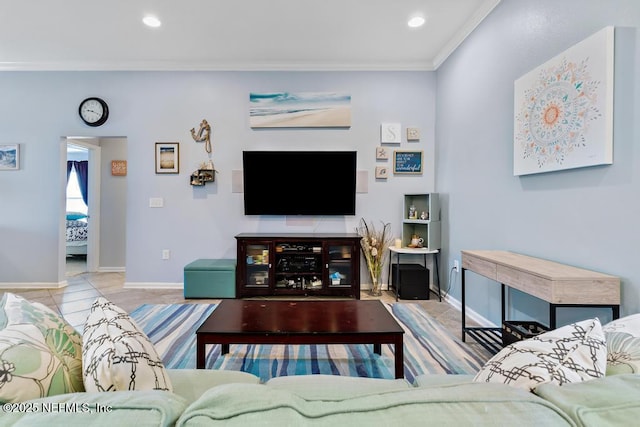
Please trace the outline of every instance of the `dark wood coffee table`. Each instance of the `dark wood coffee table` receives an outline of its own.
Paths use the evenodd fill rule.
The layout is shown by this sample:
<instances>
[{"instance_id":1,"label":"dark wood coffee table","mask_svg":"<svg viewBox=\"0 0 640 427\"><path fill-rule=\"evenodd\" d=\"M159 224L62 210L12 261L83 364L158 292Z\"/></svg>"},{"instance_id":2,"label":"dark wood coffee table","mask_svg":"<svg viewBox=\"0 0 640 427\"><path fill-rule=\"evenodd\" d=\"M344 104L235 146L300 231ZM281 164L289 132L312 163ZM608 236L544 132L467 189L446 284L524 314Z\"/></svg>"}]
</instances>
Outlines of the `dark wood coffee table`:
<instances>
[{"instance_id":1,"label":"dark wood coffee table","mask_svg":"<svg viewBox=\"0 0 640 427\"><path fill-rule=\"evenodd\" d=\"M386 343L395 344L395 378L404 378L403 361L403 329L379 300L303 301L227 300L221 302L197 330L197 369L205 368L206 346L210 344L221 344L221 354L229 353L229 344L373 344L375 354L381 354L381 345Z\"/></svg>"}]
</instances>

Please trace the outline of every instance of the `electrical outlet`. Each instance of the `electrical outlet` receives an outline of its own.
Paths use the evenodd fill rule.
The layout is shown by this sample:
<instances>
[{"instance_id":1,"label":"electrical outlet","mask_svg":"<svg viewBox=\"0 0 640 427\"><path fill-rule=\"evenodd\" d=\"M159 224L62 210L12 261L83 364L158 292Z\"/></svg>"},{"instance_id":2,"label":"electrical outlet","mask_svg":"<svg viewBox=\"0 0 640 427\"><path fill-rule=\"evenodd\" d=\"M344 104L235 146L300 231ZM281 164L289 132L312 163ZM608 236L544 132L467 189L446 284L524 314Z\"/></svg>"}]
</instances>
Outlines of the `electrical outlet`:
<instances>
[{"instance_id":1,"label":"electrical outlet","mask_svg":"<svg viewBox=\"0 0 640 427\"><path fill-rule=\"evenodd\" d=\"M162 258L163 260L167 260L170 259L170 251L169 249L166 249L162 250Z\"/></svg>"},{"instance_id":2,"label":"electrical outlet","mask_svg":"<svg viewBox=\"0 0 640 427\"><path fill-rule=\"evenodd\" d=\"M454 260L453 268L455 272L459 272L459 260Z\"/></svg>"}]
</instances>

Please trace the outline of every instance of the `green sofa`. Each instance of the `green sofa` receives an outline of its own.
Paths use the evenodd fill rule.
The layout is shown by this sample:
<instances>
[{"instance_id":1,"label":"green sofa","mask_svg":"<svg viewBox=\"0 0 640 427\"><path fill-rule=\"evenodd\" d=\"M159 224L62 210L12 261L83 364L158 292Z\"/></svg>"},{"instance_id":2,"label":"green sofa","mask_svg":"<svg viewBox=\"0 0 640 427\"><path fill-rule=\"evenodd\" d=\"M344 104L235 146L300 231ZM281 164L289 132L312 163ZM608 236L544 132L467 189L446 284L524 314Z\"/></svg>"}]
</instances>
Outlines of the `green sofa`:
<instances>
[{"instance_id":1,"label":"green sofa","mask_svg":"<svg viewBox=\"0 0 640 427\"><path fill-rule=\"evenodd\" d=\"M168 370L175 391L121 391L109 393L72 393L5 405L0 416L0 426L145 426L266 425L283 426L316 425L358 425L511 426L633 426L640 417L640 374L616 375L590 381L559 386L550 384L541 386L531 393L502 384L473 382L473 376L455 375L421 375L411 384L404 380L388 380L320 375L307 375L274 378L263 384L253 375L241 371L189 370Z\"/></svg>"},{"instance_id":2,"label":"green sofa","mask_svg":"<svg viewBox=\"0 0 640 427\"><path fill-rule=\"evenodd\" d=\"M307 375L276 377L262 383L258 377L248 373L222 370L166 369L153 345L126 312L102 297L97 298L90 310L82 336L49 308L6 292L0 302L0 426L172 426L189 427L221 424L225 426L376 425L495 426L629 426L640 420L640 314L614 321L602 328L598 319L590 319L560 328L508 346L489 360L475 376L455 375L419 375L412 384L403 379L380 379L322 375Z\"/></svg>"}]
</instances>

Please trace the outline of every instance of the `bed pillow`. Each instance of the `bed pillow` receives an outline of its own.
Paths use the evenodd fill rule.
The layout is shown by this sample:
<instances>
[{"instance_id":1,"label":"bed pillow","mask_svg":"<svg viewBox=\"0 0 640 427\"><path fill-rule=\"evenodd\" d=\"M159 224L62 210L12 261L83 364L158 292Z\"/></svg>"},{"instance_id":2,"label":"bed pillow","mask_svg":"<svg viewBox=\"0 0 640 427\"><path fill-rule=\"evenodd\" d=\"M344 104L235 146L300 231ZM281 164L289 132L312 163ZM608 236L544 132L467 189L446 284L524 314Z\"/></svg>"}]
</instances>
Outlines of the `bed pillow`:
<instances>
[{"instance_id":1,"label":"bed pillow","mask_svg":"<svg viewBox=\"0 0 640 427\"><path fill-rule=\"evenodd\" d=\"M172 391L172 386L165 368L153 345L145 334L125 311L104 298L100 297L93 304L84 328L83 341L83 369L84 385L87 391L95 392L129 390L161 390Z\"/></svg>"},{"instance_id":2,"label":"bed pillow","mask_svg":"<svg viewBox=\"0 0 640 427\"><path fill-rule=\"evenodd\" d=\"M607 344L607 365L606 374L610 375L630 373L640 373L640 314L635 314L607 323L603 328Z\"/></svg>"},{"instance_id":3,"label":"bed pillow","mask_svg":"<svg viewBox=\"0 0 640 427\"><path fill-rule=\"evenodd\" d=\"M0 300L0 402L17 402L61 394L84 391L82 376L82 339L78 332L61 317L43 304L32 302L11 293L5 293Z\"/></svg>"},{"instance_id":4,"label":"bed pillow","mask_svg":"<svg viewBox=\"0 0 640 427\"><path fill-rule=\"evenodd\" d=\"M489 360L475 376L474 381L481 382L497 382L532 391L540 384L553 383L560 385L603 377L606 369L606 344L600 321L595 318L562 327L526 340L516 342L507 346Z\"/></svg>"},{"instance_id":5,"label":"bed pillow","mask_svg":"<svg viewBox=\"0 0 640 427\"><path fill-rule=\"evenodd\" d=\"M66 215L66 220L70 220L72 221L77 220L84 219L88 217L87 214L86 214L79 212L67 212Z\"/></svg>"}]
</instances>

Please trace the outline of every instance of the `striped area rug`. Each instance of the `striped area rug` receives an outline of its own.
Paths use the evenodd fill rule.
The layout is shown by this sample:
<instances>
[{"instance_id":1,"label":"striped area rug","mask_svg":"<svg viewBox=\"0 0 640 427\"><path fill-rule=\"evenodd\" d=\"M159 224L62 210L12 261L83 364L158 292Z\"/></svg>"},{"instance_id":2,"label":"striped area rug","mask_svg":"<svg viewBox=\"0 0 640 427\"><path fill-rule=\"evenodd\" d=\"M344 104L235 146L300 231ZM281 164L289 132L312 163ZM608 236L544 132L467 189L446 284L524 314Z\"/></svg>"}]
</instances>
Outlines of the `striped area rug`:
<instances>
[{"instance_id":1,"label":"striped area rug","mask_svg":"<svg viewBox=\"0 0 640 427\"><path fill-rule=\"evenodd\" d=\"M231 345L229 354L220 356L220 345L209 346L206 361L206 368L245 371L260 377L264 381L277 376L311 374L325 374L381 378L394 378L394 345L382 345L382 355L373 354L373 345ZM417 303L397 303L385 305L405 331L404 341L405 377L411 383L417 375L428 373L435 374L475 374L486 360L476 354L434 319ZM171 304L155 305L145 304L134 310L130 315L151 339L167 368L195 368L195 331L217 306L206 304Z\"/></svg>"}]
</instances>

